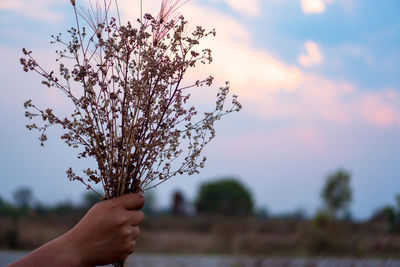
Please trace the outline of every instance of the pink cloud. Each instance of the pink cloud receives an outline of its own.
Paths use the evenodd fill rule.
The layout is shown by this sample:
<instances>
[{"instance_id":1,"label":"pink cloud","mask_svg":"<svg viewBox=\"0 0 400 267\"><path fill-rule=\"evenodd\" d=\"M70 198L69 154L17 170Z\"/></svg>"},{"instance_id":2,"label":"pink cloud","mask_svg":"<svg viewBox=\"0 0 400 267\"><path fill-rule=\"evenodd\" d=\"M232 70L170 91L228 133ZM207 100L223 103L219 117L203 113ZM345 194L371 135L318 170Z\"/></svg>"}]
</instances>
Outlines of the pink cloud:
<instances>
[{"instance_id":1,"label":"pink cloud","mask_svg":"<svg viewBox=\"0 0 400 267\"><path fill-rule=\"evenodd\" d=\"M298 62L304 67L310 67L314 65L320 65L323 61L323 56L320 47L317 43L311 41L307 41L304 46L305 46L305 54L303 54L298 57Z\"/></svg>"},{"instance_id":2,"label":"pink cloud","mask_svg":"<svg viewBox=\"0 0 400 267\"><path fill-rule=\"evenodd\" d=\"M399 113L400 97L394 90L382 92L371 93L357 88L348 81L337 81L326 77L301 70L297 67L286 63L265 50L253 48L251 34L240 22L227 15L211 9L190 2L182 8L182 13L190 19L190 27L200 24L210 29L215 27L217 31L217 37L206 40L203 47L210 47L214 53L214 61L212 65L201 66L186 76L191 80L213 74L216 78L215 87L223 85L225 80L231 81L232 92L239 95L244 107L242 112L262 120L278 119L294 121L288 134L300 142L309 142L319 136L323 136L322 123L333 123L341 125L350 125L355 122L365 122L372 126L387 127L397 124L400 118ZM124 18L135 18L138 10L138 4L130 1L121 1L120 6ZM308 47L310 60L314 62L321 62L324 57L314 52L320 49L317 44L309 42ZM215 90L206 91L202 90L196 94L196 101L207 103L206 98L214 96ZM43 102L49 101L59 106L63 103L55 92L50 92L43 98ZM158 11L159 2L145 2L145 13L149 10ZM37 58L44 59L54 58L47 51L43 51ZM44 62L48 66L52 66L50 62ZM308 125L304 130L302 125Z\"/></svg>"},{"instance_id":3,"label":"pink cloud","mask_svg":"<svg viewBox=\"0 0 400 267\"><path fill-rule=\"evenodd\" d=\"M294 129L292 127L255 131L250 131L237 136L229 136L216 140L215 146L215 151L223 151L225 155L233 160L238 159L252 159L257 158L264 159L266 155L271 155L271 150L275 156L280 157L279 152L283 155L287 155L287 153L295 154L304 153L317 155L320 157L328 156L335 148L335 144L328 140L323 130L316 127L302 127L300 126ZM240 158L238 153L240 150Z\"/></svg>"},{"instance_id":4,"label":"pink cloud","mask_svg":"<svg viewBox=\"0 0 400 267\"><path fill-rule=\"evenodd\" d=\"M252 48L252 37L244 26L231 17L210 9L192 4L184 6L184 14L190 18L191 25L202 24L209 28L216 27L218 37L207 40L204 46L212 48L214 55L214 62L209 66L197 68L192 77L196 75L203 76L212 73L216 78L216 84L221 84L226 80L231 81L232 91L240 96L245 108L244 112L249 112L259 117L268 118L285 118L315 124L322 122L332 122L342 124L348 124L358 121L365 121L366 115L360 113L358 108L365 97L369 95L368 91L358 89L351 83L347 81L338 81L322 76L302 71L296 67L285 63L266 51ZM319 64L323 62L323 56L318 44L310 41L305 44L308 63L313 64ZM382 122L376 126L395 124L395 120L387 118L396 110L392 107L400 104L398 100L385 103L391 108L373 115ZM396 98L397 94L392 92L392 98Z\"/></svg>"},{"instance_id":5,"label":"pink cloud","mask_svg":"<svg viewBox=\"0 0 400 267\"><path fill-rule=\"evenodd\" d=\"M52 7L56 5L60 6L64 3L57 3L56 1L48 0L14 0L10 1L0 1L0 10L3 10L11 12L30 18L38 20L50 22L57 23L61 22L64 18L64 13L56 11ZM69 4L69 0L65 2Z\"/></svg>"},{"instance_id":6,"label":"pink cloud","mask_svg":"<svg viewBox=\"0 0 400 267\"><path fill-rule=\"evenodd\" d=\"M360 114L365 121L374 125L382 127L387 127L394 124L398 124L400 120L400 116L398 107L400 102L398 96L394 91L390 91L385 94L378 93L367 95L362 97L360 104L359 110Z\"/></svg>"},{"instance_id":7,"label":"pink cloud","mask_svg":"<svg viewBox=\"0 0 400 267\"><path fill-rule=\"evenodd\" d=\"M188 74L189 80L213 74L216 78L215 86L222 85L226 79L231 81L233 93L238 94L245 107L244 111L261 118L268 119L274 118L293 119L297 121L316 125L321 122L332 122L342 124L348 124L355 121L364 121L379 126L387 126L395 124L398 119L396 106L400 106L398 94L391 91L391 98L379 92L373 95L361 90L357 90L351 83L343 81L336 81L323 76L305 72L295 66L287 64L274 56L267 51L253 48L251 35L244 25L226 14L189 2L180 11L190 19L189 28L200 24L210 29L216 27L218 36L206 40L203 46L212 48L214 55L214 63L208 66L200 66L193 72ZM318 44L311 42L306 42L307 59L313 64L318 64L324 60ZM135 18L138 10L138 4L123 0L120 4L124 18ZM149 11L158 12L159 2L145 2L145 12ZM38 58L42 59L51 58L45 50ZM202 92L198 94L211 95L215 91ZM51 102L58 102L56 95L52 95ZM48 67L53 63L47 62Z\"/></svg>"}]
</instances>

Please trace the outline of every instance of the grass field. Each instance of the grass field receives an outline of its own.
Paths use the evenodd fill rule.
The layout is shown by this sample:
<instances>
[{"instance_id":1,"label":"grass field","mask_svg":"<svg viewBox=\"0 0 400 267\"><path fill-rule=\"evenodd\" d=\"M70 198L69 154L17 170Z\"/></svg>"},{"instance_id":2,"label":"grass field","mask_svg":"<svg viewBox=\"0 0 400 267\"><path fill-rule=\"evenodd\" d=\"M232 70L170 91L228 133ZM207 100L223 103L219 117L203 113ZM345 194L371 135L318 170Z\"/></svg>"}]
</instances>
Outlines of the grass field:
<instances>
[{"instance_id":1,"label":"grass field","mask_svg":"<svg viewBox=\"0 0 400 267\"><path fill-rule=\"evenodd\" d=\"M155 218L148 217L141 226L141 233L137 242L137 253L196 255L244 255L268 257L274 256L293 257L353 257L400 258L400 235L388 232L385 224L368 222L363 223L341 222L330 221L332 222L317 223L313 221L289 219L273 219L206 217L178 217L163 216ZM78 222L82 214L65 214L39 216L34 214L24 216L17 219L5 218L0 218L0 248L4 250L31 250L69 230Z\"/></svg>"}]
</instances>

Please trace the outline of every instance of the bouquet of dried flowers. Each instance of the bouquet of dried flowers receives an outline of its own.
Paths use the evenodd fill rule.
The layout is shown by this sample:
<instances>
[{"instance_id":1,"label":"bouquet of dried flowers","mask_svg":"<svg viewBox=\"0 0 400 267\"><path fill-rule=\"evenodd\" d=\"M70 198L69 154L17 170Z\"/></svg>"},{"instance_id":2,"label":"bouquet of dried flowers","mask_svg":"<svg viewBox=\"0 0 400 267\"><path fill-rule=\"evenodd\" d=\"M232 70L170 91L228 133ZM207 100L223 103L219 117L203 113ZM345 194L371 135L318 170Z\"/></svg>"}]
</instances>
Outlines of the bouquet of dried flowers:
<instances>
[{"instance_id":1,"label":"bouquet of dried flowers","mask_svg":"<svg viewBox=\"0 0 400 267\"><path fill-rule=\"evenodd\" d=\"M241 106L234 95L229 107L225 107L229 89L229 83L219 89L214 110L200 115L194 106L189 105L191 91L198 87L212 85L213 77L209 77L189 83L183 80L186 72L197 65L212 63L211 49L196 50L202 38L216 35L215 30L207 31L199 25L191 34L185 34L187 22L176 10L186 1L178 0L163 0L157 18L147 13L138 19L136 28L129 21L125 26L120 23L119 12L115 19L109 15L113 3L118 11L118 4L116 0L90 3L90 7L78 7L75 0L71 0L75 15L76 25L68 30L69 36L66 40L61 34L52 37L55 44L61 45L64 49L56 50L59 66L57 70L47 70L39 64L30 51L23 49L24 57L20 60L25 71L34 71L42 77L44 85L61 90L72 103L74 111L65 118L56 115L52 109L40 109L29 100L24 103L27 118L43 120L40 125L34 123L27 125L27 129L40 131L40 141L42 146L47 139L46 131L50 126L59 125L64 131L61 137L68 146L79 149L78 158L95 157L98 168L82 170L85 175L79 175L70 168L66 172L69 179L79 181L94 191L92 184L102 183L106 200L128 193L148 190L179 174L196 174L204 165L206 158L202 156L202 150L215 136L214 123L226 114L240 110Z\"/></svg>"}]
</instances>

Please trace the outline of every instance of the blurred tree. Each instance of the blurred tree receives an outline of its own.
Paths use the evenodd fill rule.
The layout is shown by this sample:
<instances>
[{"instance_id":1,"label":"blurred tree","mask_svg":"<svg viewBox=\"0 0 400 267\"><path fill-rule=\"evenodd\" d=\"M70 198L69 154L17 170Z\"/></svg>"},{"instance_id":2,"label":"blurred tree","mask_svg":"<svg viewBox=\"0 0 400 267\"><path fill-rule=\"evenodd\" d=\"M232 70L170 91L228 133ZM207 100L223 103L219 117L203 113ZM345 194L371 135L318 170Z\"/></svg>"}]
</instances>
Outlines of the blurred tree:
<instances>
[{"instance_id":1,"label":"blurred tree","mask_svg":"<svg viewBox=\"0 0 400 267\"><path fill-rule=\"evenodd\" d=\"M33 198L33 194L31 189L27 187L20 187L15 191L13 195L16 206L22 209L27 209L31 206Z\"/></svg>"},{"instance_id":2,"label":"blurred tree","mask_svg":"<svg viewBox=\"0 0 400 267\"><path fill-rule=\"evenodd\" d=\"M154 191L149 190L145 192L144 196L145 200L145 204L142 210L146 215L147 216L154 216L156 213L156 196L154 192Z\"/></svg>"},{"instance_id":3,"label":"blurred tree","mask_svg":"<svg viewBox=\"0 0 400 267\"><path fill-rule=\"evenodd\" d=\"M353 215L351 211L350 210L346 210L343 215L343 220L346 222L352 222L353 220Z\"/></svg>"},{"instance_id":4,"label":"blurred tree","mask_svg":"<svg viewBox=\"0 0 400 267\"><path fill-rule=\"evenodd\" d=\"M84 198L84 207L86 208L90 208L96 204L97 202L101 201L101 197L92 191L86 191L83 198Z\"/></svg>"},{"instance_id":5,"label":"blurred tree","mask_svg":"<svg viewBox=\"0 0 400 267\"><path fill-rule=\"evenodd\" d=\"M220 181L205 183L201 185L198 197L196 203L196 208L199 213L210 213L228 215L249 215L253 213L253 201L250 192L240 183L234 179L225 179Z\"/></svg>"},{"instance_id":6,"label":"blurred tree","mask_svg":"<svg viewBox=\"0 0 400 267\"><path fill-rule=\"evenodd\" d=\"M3 216L15 216L16 212L15 208L9 203L5 200L0 197L0 217Z\"/></svg>"},{"instance_id":7,"label":"blurred tree","mask_svg":"<svg viewBox=\"0 0 400 267\"><path fill-rule=\"evenodd\" d=\"M6 206L8 203L4 200L3 199L0 195L0 208Z\"/></svg>"},{"instance_id":8,"label":"blurred tree","mask_svg":"<svg viewBox=\"0 0 400 267\"><path fill-rule=\"evenodd\" d=\"M0 224L0 244L4 243L5 246L12 249L19 249L19 223L20 219L19 218L21 214L21 210L18 209L0 197L0 217L5 217L11 219L11 223L7 225L8 224ZM25 212L26 210L22 211Z\"/></svg>"},{"instance_id":9,"label":"blurred tree","mask_svg":"<svg viewBox=\"0 0 400 267\"><path fill-rule=\"evenodd\" d=\"M172 211L173 215L178 216L182 216L186 215L185 203L185 199L183 193L179 191L175 191L173 194L173 202Z\"/></svg>"},{"instance_id":10,"label":"blurred tree","mask_svg":"<svg viewBox=\"0 0 400 267\"><path fill-rule=\"evenodd\" d=\"M269 212L268 207L264 206L262 207L260 207L256 212L257 217L261 219L264 219L269 217L270 216Z\"/></svg>"},{"instance_id":11,"label":"blurred tree","mask_svg":"<svg viewBox=\"0 0 400 267\"><path fill-rule=\"evenodd\" d=\"M397 207L395 206L389 206L387 207L383 210L385 214L387 222L388 222L390 227L390 231L394 233L400 233L400 195L399 193L396 197L396 202Z\"/></svg>"},{"instance_id":12,"label":"blurred tree","mask_svg":"<svg viewBox=\"0 0 400 267\"><path fill-rule=\"evenodd\" d=\"M326 183L321 193L322 198L324 202L325 206L332 217L336 218L339 212L342 212L342 214L345 214L352 199L352 190L350 186L351 177L350 173L344 170L339 170L327 176Z\"/></svg>"},{"instance_id":13,"label":"blurred tree","mask_svg":"<svg viewBox=\"0 0 400 267\"><path fill-rule=\"evenodd\" d=\"M49 210L50 209L41 203L40 202L36 202L33 207L33 208L37 215L42 216L46 215L48 212Z\"/></svg>"},{"instance_id":14,"label":"blurred tree","mask_svg":"<svg viewBox=\"0 0 400 267\"><path fill-rule=\"evenodd\" d=\"M76 208L71 201L68 200L57 204L52 208L52 212L56 213L57 214L66 214L71 213L76 211Z\"/></svg>"},{"instance_id":15,"label":"blurred tree","mask_svg":"<svg viewBox=\"0 0 400 267\"><path fill-rule=\"evenodd\" d=\"M311 227L315 229L322 229L332 223L332 217L324 210L319 210L314 216L311 221Z\"/></svg>"}]
</instances>

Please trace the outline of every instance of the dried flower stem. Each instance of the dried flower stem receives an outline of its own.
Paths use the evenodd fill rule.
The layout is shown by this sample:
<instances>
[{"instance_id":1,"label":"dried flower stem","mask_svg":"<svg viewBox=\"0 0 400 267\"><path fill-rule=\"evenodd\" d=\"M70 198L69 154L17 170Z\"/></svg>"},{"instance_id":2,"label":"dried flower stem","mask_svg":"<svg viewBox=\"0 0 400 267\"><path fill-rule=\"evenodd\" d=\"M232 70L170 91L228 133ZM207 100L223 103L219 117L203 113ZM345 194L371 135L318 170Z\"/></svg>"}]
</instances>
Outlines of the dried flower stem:
<instances>
[{"instance_id":1,"label":"dried flower stem","mask_svg":"<svg viewBox=\"0 0 400 267\"><path fill-rule=\"evenodd\" d=\"M87 188L92 190L92 184L102 183L106 200L128 193L151 189L179 174L196 174L204 166L206 158L201 156L203 149L215 136L214 123L227 114L241 109L237 96L233 96L230 107L226 108L226 101L229 91L229 83L219 89L214 110L200 115L194 106L189 105L191 90L203 86L212 86L213 76L189 84L183 81L186 71L198 64L208 64L212 62L211 49L195 50L202 39L216 34L215 30L207 31L199 25L191 34L185 35L186 20L175 12L186 1L178 0L163 0L159 14L155 18L149 14L142 14L142 1L140 2L141 15L136 29L130 22L121 26L118 4L115 0L119 20L109 16L109 12L112 0L104 0L103 7L98 1L88 9L76 6L75 1L71 1L75 14L76 26L69 30L69 39L65 41L61 34L53 37L53 43L64 45L64 50L57 51L59 66L59 70L45 71L33 57L31 51L23 50L25 57L20 59L25 71L34 71L43 78L42 83L49 87L53 87L63 91L73 104L74 112L67 117L61 119L50 109L43 110L32 104L31 100L25 101L26 115L29 119L41 118L44 125L30 124L26 128L39 130L41 146L47 140L46 131L49 126L60 125L65 131L61 137L68 146L79 149L78 158L95 157L98 168L82 170L85 176L77 175L70 167L67 171L68 179L82 182Z\"/></svg>"}]
</instances>

